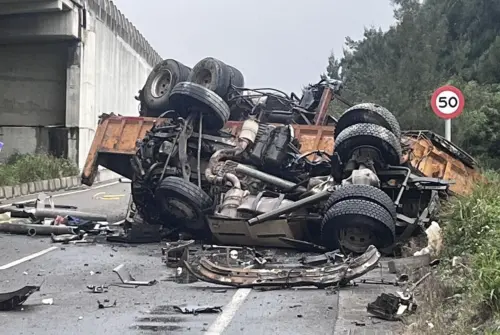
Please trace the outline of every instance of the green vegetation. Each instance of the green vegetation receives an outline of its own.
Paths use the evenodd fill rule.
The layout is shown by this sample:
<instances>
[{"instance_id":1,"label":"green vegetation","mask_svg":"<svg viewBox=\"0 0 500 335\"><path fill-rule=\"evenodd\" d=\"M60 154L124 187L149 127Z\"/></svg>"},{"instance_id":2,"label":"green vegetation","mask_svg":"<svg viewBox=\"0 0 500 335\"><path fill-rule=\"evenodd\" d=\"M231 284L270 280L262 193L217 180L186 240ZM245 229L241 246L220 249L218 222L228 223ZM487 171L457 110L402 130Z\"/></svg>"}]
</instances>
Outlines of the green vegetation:
<instances>
[{"instance_id":1,"label":"green vegetation","mask_svg":"<svg viewBox=\"0 0 500 335\"><path fill-rule=\"evenodd\" d=\"M500 168L500 22L500 2L488 0L394 0L396 24L386 32L374 28L366 29L363 40L357 41L347 38L343 57L339 59L331 55L327 71L331 77L336 77L338 68L342 65L346 88L344 96L354 102L376 102L390 109L399 118L403 129L428 129L443 134L445 124L435 116L430 107L430 97L437 87L450 83L460 88L465 94L466 106L463 114L452 122L453 141L473 155L492 167ZM334 108L334 113L344 108Z\"/></svg>"},{"instance_id":2,"label":"green vegetation","mask_svg":"<svg viewBox=\"0 0 500 335\"><path fill-rule=\"evenodd\" d=\"M500 334L500 193L500 174L489 173L487 182L478 185L471 195L453 198L445 207L442 224L445 243L441 265L438 273L422 287L418 298L421 307L409 331L410 334ZM461 258L452 265L452 259L457 256ZM430 329L429 323L435 327Z\"/></svg>"},{"instance_id":3,"label":"green vegetation","mask_svg":"<svg viewBox=\"0 0 500 335\"><path fill-rule=\"evenodd\" d=\"M73 163L66 159L60 158L42 154L27 154L23 155L19 154L13 154L5 164L0 164L0 186L6 186L35 181L78 175L79 172L77 167Z\"/></svg>"}]
</instances>

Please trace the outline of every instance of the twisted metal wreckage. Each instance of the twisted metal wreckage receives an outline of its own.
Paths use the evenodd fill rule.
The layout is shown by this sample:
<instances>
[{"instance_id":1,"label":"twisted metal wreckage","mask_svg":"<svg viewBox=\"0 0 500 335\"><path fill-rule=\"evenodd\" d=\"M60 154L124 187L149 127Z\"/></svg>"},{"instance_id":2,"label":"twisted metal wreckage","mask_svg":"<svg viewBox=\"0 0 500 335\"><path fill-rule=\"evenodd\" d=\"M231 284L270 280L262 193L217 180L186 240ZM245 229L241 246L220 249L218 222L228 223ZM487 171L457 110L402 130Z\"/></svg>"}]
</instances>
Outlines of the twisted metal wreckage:
<instances>
[{"instance_id":1,"label":"twisted metal wreckage","mask_svg":"<svg viewBox=\"0 0 500 335\"><path fill-rule=\"evenodd\" d=\"M340 281L348 273L355 277L372 268L382 253L389 254L402 242L427 227L438 214L439 198L452 193L467 193L478 176L473 158L444 138L429 131L401 131L398 121L386 108L373 103L349 104L340 97L343 82L324 78L317 84L307 86L301 98L271 89L246 89L241 71L212 58L205 58L191 69L174 60L165 60L154 68L138 96L141 117L103 116L101 120L83 171L82 183L92 185L99 164L132 180L131 213L135 214L133 222L159 226L164 237L175 239L182 233L197 239L214 240L221 244L305 248L323 252L338 249L345 254L364 254L358 258L328 267L300 270L296 276L281 270L245 270L222 267L203 257L197 264L186 263L187 268L200 279L224 284L231 283L242 286L285 281L318 285ZM327 114L329 104L334 98L350 106L338 120Z\"/></svg>"}]
</instances>

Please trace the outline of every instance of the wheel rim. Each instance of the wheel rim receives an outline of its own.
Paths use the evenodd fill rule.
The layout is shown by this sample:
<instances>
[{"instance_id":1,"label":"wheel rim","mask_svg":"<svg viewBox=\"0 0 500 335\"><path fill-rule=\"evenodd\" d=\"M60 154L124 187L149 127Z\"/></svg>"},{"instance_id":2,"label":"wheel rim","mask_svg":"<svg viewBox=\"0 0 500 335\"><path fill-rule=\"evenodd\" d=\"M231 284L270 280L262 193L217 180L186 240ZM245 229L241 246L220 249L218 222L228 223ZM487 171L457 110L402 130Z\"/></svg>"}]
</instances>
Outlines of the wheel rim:
<instances>
[{"instance_id":1,"label":"wheel rim","mask_svg":"<svg viewBox=\"0 0 500 335\"><path fill-rule=\"evenodd\" d=\"M212 75L210 71L205 69L201 71L200 71L198 75L196 77L196 81L195 83L205 87L206 88L211 84L212 80Z\"/></svg>"},{"instance_id":2,"label":"wheel rim","mask_svg":"<svg viewBox=\"0 0 500 335\"><path fill-rule=\"evenodd\" d=\"M155 77L151 85L151 93L153 97L157 98L161 97L167 93L172 81L172 75L170 71L168 70L164 70Z\"/></svg>"},{"instance_id":3,"label":"wheel rim","mask_svg":"<svg viewBox=\"0 0 500 335\"><path fill-rule=\"evenodd\" d=\"M366 227L353 226L351 227L341 228L338 233L339 243L341 247L357 253L363 253L368 247L376 242L377 238L376 234L371 230Z\"/></svg>"},{"instance_id":4,"label":"wheel rim","mask_svg":"<svg viewBox=\"0 0 500 335\"><path fill-rule=\"evenodd\" d=\"M200 221L199 216L196 210L191 206L182 201L177 198L168 197L164 200L166 211L177 219L182 220L186 227L192 229L200 229Z\"/></svg>"}]
</instances>

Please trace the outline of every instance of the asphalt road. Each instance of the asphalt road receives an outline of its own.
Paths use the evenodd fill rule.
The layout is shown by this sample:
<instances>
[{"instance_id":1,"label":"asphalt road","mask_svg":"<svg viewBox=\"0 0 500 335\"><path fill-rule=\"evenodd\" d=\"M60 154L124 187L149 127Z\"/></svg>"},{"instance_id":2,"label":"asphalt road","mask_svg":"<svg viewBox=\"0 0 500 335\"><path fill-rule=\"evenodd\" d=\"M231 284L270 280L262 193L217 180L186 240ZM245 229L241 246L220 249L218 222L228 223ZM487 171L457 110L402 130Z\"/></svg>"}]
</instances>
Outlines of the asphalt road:
<instances>
[{"instance_id":1,"label":"asphalt road","mask_svg":"<svg viewBox=\"0 0 500 335\"><path fill-rule=\"evenodd\" d=\"M396 327L392 324L368 321L365 304L386 288L355 288L343 290L338 294L327 294L327 291L307 288L301 289L266 291L224 288L202 282L187 284L176 283L170 279L175 273L161 262L161 244L127 245L108 244L82 245L53 245L50 238L0 234L0 293L18 289L26 285L42 285L40 292L35 293L16 311L0 312L1 334L87 334L198 334L202 333L231 335L282 334L393 334ZM56 204L76 205L81 210L107 214L110 222L118 221L124 218L129 198L129 184L116 184L62 194L55 198ZM90 293L86 285L109 285L119 281L112 269L122 263L137 280L158 280L158 285L133 288L110 286L107 293ZM174 311L172 306L191 305L222 306L223 313L211 314L186 315ZM97 300L115 302L117 307L98 309ZM55 248L38 257L24 261L29 256L55 246ZM44 305L41 300L53 298L53 305ZM354 325L356 320L367 321L365 326Z\"/></svg>"}]
</instances>

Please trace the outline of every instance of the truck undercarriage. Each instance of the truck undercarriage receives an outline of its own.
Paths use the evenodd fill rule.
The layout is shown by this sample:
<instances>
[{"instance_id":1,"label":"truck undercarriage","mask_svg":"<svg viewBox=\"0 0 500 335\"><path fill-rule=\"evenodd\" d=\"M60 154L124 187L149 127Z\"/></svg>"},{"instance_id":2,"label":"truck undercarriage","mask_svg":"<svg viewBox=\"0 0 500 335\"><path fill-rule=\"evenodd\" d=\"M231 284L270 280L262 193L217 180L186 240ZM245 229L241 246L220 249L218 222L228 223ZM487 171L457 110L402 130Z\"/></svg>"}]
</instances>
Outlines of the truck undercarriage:
<instances>
[{"instance_id":1,"label":"truck undercarriage","mask_svg":"<svg viewBox=\"0 0 500 335\"><path fill-rule=\"evenodd\" d=\"M154 117L145 127L146 118L141 118L135 132L136 148L132 151L130 138L123 139L124 122L122 118L122 135L111 150L101 150L106 139L97 135L83 174L83 183L90 184L98 164L104 165L132 180L132 197L136 210L136 221L162 226L164 235L176 239L180 232L201 239L213 239L227 243L278 246L287 245L284 239L301 240L350 253L362 254L371 244L384 253L390 253L399 243L428 226L438 213L439 199L453 191L466 192L473 178L477 177L472 158L445 140L427 132L402 132L396 118L384 107L371 103L358 104L347 109L338 120L326 117L325 101L338 96L342 83L323 80L316 85L310 85L300 99L272 91L243 89L242 77L235 86L230 80L214 88L213 81L203 82L192 69L190 80L173 83L163 107L153 110L142 106L141 114ZM140 106L147 104L147 86L139 94ZM453 174L458 177L454 185L442 178ZM453 164L434 164L446 155ZM116 118L112 116L102 120L100 127ZM126 153L118 147L128 142ZM234 80L234 70L226 75Z\"/></svg>"}]
</instances>

